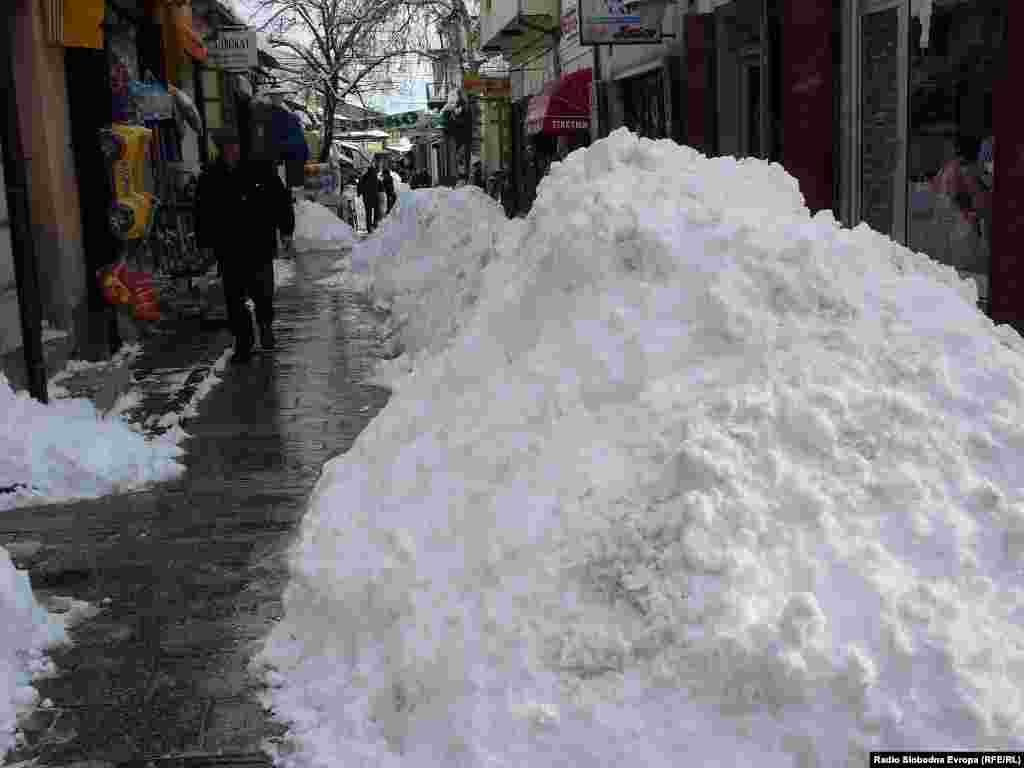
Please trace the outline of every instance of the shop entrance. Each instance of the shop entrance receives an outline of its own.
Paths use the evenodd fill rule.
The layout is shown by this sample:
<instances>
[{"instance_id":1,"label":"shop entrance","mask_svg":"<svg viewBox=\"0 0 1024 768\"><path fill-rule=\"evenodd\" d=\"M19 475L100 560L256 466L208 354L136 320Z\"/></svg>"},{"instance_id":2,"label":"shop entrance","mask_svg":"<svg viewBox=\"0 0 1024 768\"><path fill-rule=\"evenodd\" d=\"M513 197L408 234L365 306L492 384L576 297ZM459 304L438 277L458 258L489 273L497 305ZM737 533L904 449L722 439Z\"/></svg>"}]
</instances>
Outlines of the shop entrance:
<instances>
[{"instance_id":1,"label":"shop entrance","mask_svg":"<svg viewBox=\"0 0 1024 768\"><path fill-rule=\"evenodd\" d=\"M909 0L858 0L850 43L856 59L853 81L856 108L850 196L853 221L861 221L977 281L982 305L987 304L991 253L993 166L993 90L1001 75L1007 24L1005 3L1000 0L936 0L927 29L911 14Z\"/></svg>"},{"instance_id":2,"label":"shop entrance","mask_svg":"<svg viewBox=\"0 0 1024 768\"><path fill-rule=\"evenodd\" d=\"M665 103L665 88L662 69L658 68L646 74L626 79L621 84L623 96L624 114L623 121L625 126L642 137L653 139L668 138Z\"/></svg>"},{"instance_id":3,"label":"shop entrance","mask_svg":"<svg viewBox=\"0 0 1024 768\"><path fill-rule=\"evenodd\" d=\"M935 2L926 46L920 44L923 29L918 19L911 19L909 51L908 180L907 245L975 279L983 302L988 298L991 248L994 134L992 113L994 86L1000 76L1006 31L1006 4L998 0L962 0L958 2Z\"/></svg>"}]
</instances>

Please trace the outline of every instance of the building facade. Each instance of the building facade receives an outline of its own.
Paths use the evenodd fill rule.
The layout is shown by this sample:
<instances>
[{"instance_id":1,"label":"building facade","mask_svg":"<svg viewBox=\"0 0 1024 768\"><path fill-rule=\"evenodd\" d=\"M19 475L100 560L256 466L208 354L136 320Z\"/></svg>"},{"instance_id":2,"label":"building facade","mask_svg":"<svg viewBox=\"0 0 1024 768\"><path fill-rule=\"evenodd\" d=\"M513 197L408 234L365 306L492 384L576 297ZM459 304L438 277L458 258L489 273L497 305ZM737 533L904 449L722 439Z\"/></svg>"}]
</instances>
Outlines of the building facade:
<instances>
[{"instance_id":1,"label":"building facade","mask_svg":"<svg viewBox=\"0 0 1024 768\"><path fill-rule=\"evenodd\" d=\"M237 25L240 21L217 0L197 0L194 4L177 0L78 0L61 3L13 0L5 9L4 43L11 51L17 121L21 138L28 203L26 219L32 241L33 265L39 285L28 297L50 330L47 337L62 347L47 344L47 355L100 359L110 355L118 339L116 318L100 293L95 273L123 253L123 242L111 231L111 213L117 192L99 132L117 125L146 126L152 134L143 156L144 174L131 182L142 192L164 197L183 175L195 174L209 155L206 129L229 123L235 111L235 76L206 66L205 39L225 25ZM17 317L19 293L13 277L9 215L0 216L0 358L5 372L17 367L18 350L26 346ZM164 112L171 99L173 85L198 106L198 125L190 125L177 110ZM143 114L139 93L158 94L163 106L155 112Z\"/></svg>"},{"instance_id":2,"label":"building facade","mask_svg":"<svg viewBox=\"0 0 1024 768\"><path fill-rule=\"evenodd\" d=\"M830 209L848 227L863 223L975 280L981 302L995 320L1022 325L1024 277L1013 246L1024 226L1021 112L1012 94L1012 72L1023 71L1019 43L1024 37L1024 5L1006 0L935 0L931 4L894 0L700 0L691 4L683 25L685 45L684 141L710 154L752 156L780 162L798 181L811 210Z\"/></svg>"}]
</instances>

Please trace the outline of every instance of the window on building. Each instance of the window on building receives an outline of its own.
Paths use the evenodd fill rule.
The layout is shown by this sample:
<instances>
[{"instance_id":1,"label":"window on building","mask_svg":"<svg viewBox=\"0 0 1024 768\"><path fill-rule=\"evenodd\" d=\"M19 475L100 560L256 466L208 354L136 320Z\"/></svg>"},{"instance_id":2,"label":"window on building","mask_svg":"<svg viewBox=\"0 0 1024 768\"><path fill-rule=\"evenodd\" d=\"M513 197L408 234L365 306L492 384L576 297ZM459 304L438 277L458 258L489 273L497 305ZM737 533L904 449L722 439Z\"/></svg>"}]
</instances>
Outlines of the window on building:
<instances>
[{"instance_id":1,"label":"window on building","mask_svg":"<svg viewBox=\"0 0 1024 768\"><path fill-rule=\"evenodd\" d=\"M977 279L983 300L987 295L993 185L992 96L1005 39L1005 4L999 0L962 0L958 2L937 2L933 12L927 47L921 47L921 24L916 18L910 22L907 184L908 188L908 246Z\"/></svg>"}]
</instances>

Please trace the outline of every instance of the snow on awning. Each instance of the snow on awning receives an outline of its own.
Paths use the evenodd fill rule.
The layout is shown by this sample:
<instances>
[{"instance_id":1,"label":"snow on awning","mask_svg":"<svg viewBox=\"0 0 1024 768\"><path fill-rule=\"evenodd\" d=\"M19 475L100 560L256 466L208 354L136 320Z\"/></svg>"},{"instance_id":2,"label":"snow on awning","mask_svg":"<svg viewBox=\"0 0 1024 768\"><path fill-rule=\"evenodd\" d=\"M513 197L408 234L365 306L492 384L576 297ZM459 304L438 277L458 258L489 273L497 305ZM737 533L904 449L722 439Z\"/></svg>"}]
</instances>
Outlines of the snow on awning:
<instances>
[{"instance_id":1,"label":"snow on awning","mask_svg":"<svg viewBox=\"0 0 1024 768\"><path fill-rule=\"evenodd\" d=\"M527 113L526 130L529 135L541 133L553 135L566 135L590 129L592 69L582 69L565 76L559 80L548 84L541 93L530 99Z\"/></svg>"}]
</instances>

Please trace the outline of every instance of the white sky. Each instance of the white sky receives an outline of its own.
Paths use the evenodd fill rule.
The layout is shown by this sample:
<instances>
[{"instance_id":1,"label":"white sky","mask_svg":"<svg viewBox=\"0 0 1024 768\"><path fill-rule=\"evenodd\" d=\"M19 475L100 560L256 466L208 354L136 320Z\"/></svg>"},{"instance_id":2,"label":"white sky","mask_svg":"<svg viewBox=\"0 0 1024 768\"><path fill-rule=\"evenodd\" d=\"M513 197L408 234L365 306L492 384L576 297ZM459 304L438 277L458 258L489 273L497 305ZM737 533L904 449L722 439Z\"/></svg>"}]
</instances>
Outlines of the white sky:
<instances>
[{"instance_id":1,"label":"white sky","mask_svg":"<svg viewBox=\"0 0 1024 768\"><path fill-rule=\"evenodd\" d=\"M423 110L427 109L425 85L432 80L429 63L410 60L404 67L404 73L400 70L393 79L395 84L394 92L387 93L374 93L365 96L367 107L389 114L410 111ZM222 0L252 25L257 26L265 20L266 14L258 14L254 12L255 3L250 0ZM295 35L297 40L309 40L301 32ZM361 105L358 99L352 98L349 102Z\"/></svg>"}]
</instances>

